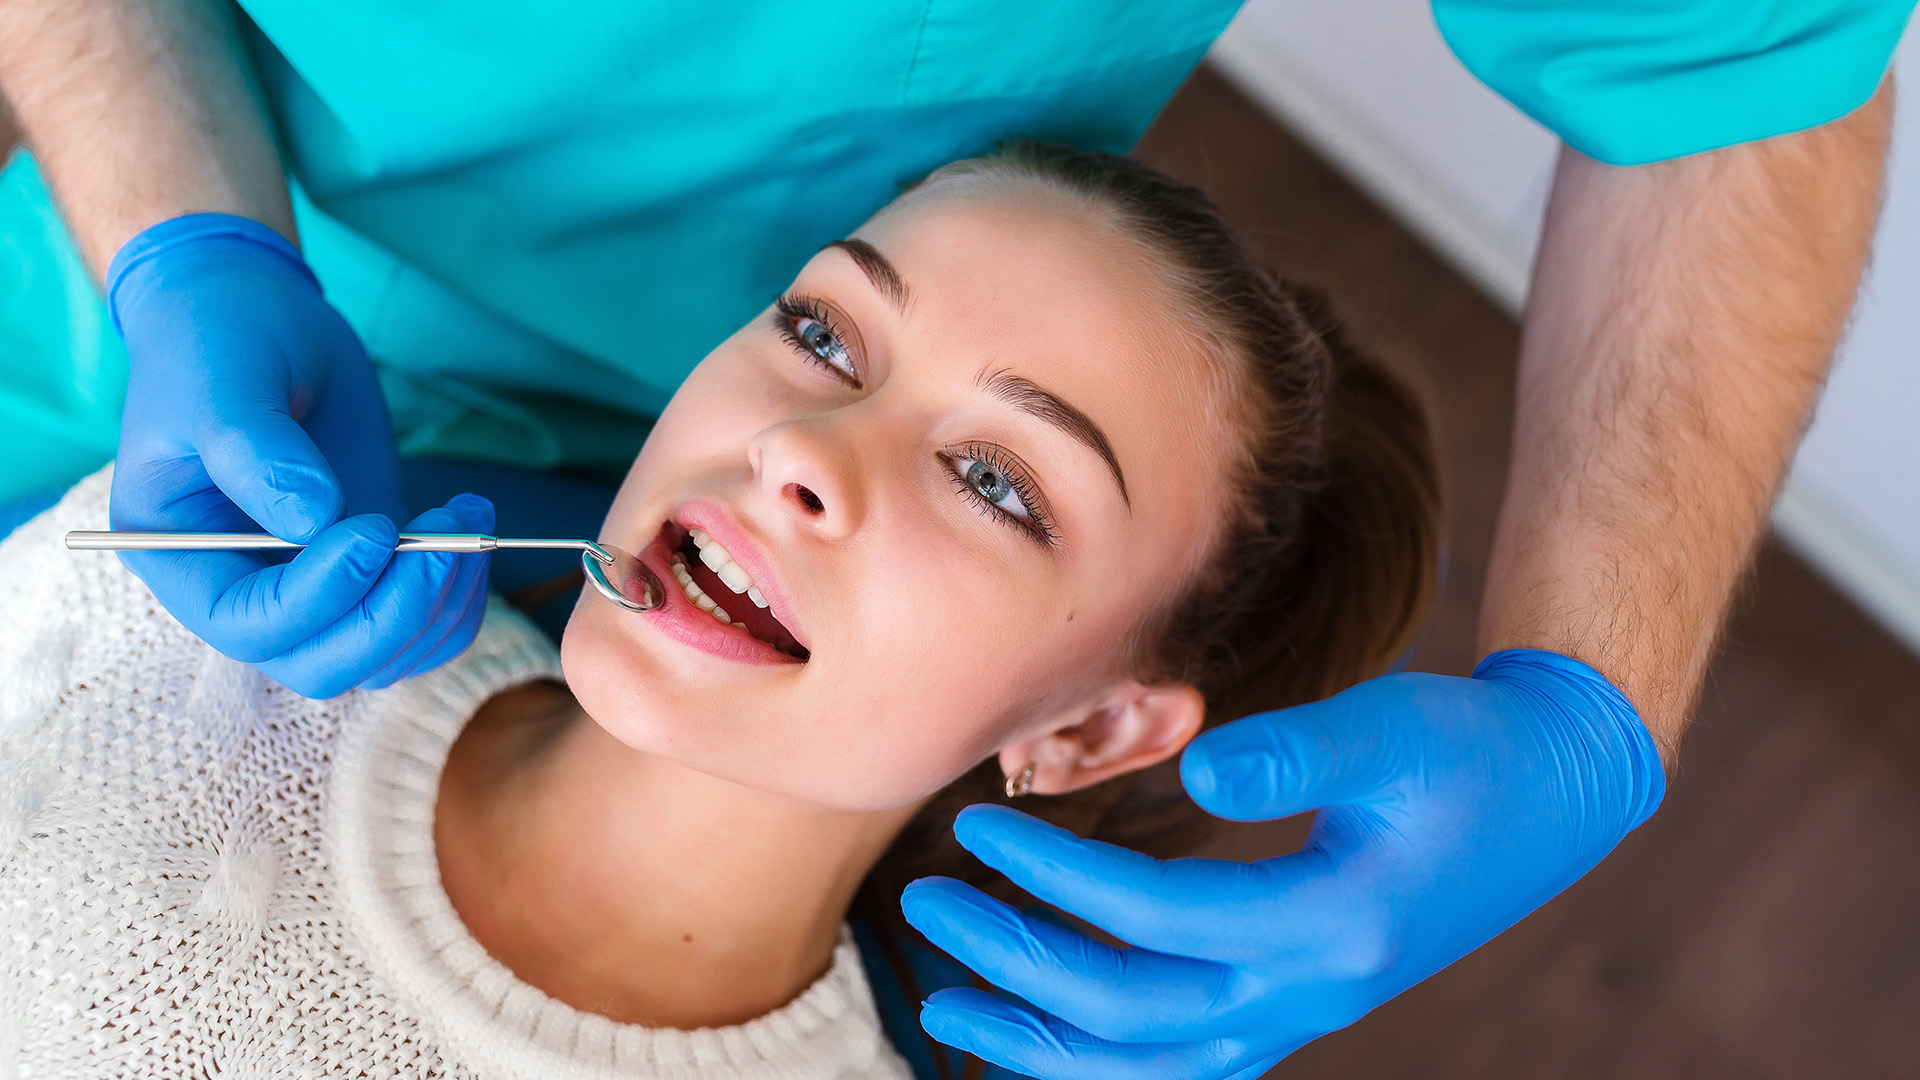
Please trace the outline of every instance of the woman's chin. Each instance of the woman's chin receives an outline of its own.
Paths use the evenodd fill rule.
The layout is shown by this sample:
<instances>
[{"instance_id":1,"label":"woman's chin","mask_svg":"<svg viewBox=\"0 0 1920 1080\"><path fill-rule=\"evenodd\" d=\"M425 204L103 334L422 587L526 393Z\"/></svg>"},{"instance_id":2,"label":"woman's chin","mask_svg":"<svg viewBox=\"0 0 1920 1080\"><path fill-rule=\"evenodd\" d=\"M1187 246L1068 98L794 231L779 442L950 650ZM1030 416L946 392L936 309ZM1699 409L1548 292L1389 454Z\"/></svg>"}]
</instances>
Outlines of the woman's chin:
<instances>
[{"instance_id":1,"label":"woman's chin","mask_svg":"<svg viewBox=\"0 0 1920 1080\"><path fill-rule=\"evenodd\" d=\"M614 632L584 603L575 611L563 635L560 649L563 677L581 709L600 727L629 748L660 755L685 742L689 711L675 690L681 680L661 668L657 657L648 656L645 647L625 634Z\"/></svg>"},{"instance_id":2,"label":"woman's chin","mask_svg":"<svg viewBox=\"0 0 1920 1080\"><path fill-rule=\"evenodd\" d=\"M607 734L625 746L736 785L837 810L880 811L918 802L971 767L974 748L939 746L924 737L926 729L943 727L919 709L907 718L874 708L851 724L841 700L851 689L824 702L783 677L796 669L742 665L739 681L709 678L712 660L676 655L673 642L649 642L620 620L636 617L584 599L567 626L561 645L562 675L582 710Z\"/></svg>"},{"instance_id":3,"label":"woman's chin","mask_svg":"<svg viewBox=\"0 0 1920 1080\"><path fill-rule=\"evenodd\" d=\"M770 750L764 724L754 719L755 710L740 708L740 694L720 692L687 676L639 641L601 623L595 614L577 610L563 637L561 651L563 675L572 694L588 717L611 737L632 749L733 782L759 787L777 785L779 769Z\"/></svg>"}]
</instances>

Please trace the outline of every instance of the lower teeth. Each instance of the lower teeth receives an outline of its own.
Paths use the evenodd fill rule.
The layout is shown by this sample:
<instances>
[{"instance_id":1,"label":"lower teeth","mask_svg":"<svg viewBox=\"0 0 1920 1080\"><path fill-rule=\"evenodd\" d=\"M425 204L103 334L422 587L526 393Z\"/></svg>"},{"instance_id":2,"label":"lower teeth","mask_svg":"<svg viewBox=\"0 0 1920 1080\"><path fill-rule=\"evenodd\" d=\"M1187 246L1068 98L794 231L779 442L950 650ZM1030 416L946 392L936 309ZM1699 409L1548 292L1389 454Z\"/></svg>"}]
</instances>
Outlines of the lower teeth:
<instances>
[{"instance_id":1,"label":"lower teeth","mask_svg":"<svg viewBox=\"0 0 1920 1080\"><path fill-rule=\"evenodd\" d=\"M733 619L709 597L705 593L692 578L688 570L684 557L676 553L672 561L672 571L677 581L694 605L724 624L732 625Z\"/></svg>"}]
</instances>

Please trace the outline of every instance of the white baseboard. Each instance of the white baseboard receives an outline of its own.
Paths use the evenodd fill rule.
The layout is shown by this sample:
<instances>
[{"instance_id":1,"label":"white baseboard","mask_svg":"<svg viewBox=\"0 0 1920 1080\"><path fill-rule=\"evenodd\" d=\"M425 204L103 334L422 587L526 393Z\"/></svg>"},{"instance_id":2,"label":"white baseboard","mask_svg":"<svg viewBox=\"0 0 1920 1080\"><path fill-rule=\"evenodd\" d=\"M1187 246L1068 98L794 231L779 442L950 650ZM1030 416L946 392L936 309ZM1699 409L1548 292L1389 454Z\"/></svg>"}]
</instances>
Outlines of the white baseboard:
<instances>
[{"instance_id":1,"label":"white baseboard","mask_svg":"<svg viewBox=\"0 0 1920 1080\"><path fill-rule=\"evenodd\" d=\"M1530 278L1531 252L1519 250L1492 225L1468 208L1395 141L1291 59L1272 50L1235 26L1216 41L1208 59L1229 81L1346 176L1513 317L1522 314ZM1813 483L1790 476L1775 505L1771 521L1778 536L1913 651L1920 652L1920 579L1895 560Z\"/></svg>"},{"instance_id":2,"label":"white baseboard","mask_svg":"<svg viewBox=\"0 0 1920 1080\"><path fill-rule=\"evenodd\" d=\"M1920 580L1886 552L1884 547L1865 534L1815 484L1790 476L1773 508L1772 523L1777 536L1824 575L1849 598L1916 653L1920 653Z\"/></svg>"}]
</instances>

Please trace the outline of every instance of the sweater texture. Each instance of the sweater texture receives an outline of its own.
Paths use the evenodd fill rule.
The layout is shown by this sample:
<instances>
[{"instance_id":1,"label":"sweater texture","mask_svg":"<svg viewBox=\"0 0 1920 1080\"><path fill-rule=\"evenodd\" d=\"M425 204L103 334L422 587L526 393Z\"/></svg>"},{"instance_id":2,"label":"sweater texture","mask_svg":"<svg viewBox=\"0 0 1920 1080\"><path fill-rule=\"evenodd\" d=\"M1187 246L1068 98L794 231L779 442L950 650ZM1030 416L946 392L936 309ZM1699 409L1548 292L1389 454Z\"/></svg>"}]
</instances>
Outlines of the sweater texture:
<instances>
[{"instance_id":1,"label":"sweater texture","mask_svg":"<svg viewBox=\"0 0 1920 1080\"><path fill-rule=\"evenodd\" d=\"M109 472L101 471L0 545L0 857L0 1078L144 1077L749 1078L907 1078L907 1068L884 1040L858 954L844 931L829 972L787 1006L743 1024L693 1031L642 1028L573 1009L515 978L468 934L440 885L431 829L440 773L454 738L485 699L518 683L561 677L556 651L529 623L496 601L472 647L448 666L388 688L313 702L207 647L173 619L112 553L65 551L62 533L107 523Z\"/></svg>"}]
</instances>

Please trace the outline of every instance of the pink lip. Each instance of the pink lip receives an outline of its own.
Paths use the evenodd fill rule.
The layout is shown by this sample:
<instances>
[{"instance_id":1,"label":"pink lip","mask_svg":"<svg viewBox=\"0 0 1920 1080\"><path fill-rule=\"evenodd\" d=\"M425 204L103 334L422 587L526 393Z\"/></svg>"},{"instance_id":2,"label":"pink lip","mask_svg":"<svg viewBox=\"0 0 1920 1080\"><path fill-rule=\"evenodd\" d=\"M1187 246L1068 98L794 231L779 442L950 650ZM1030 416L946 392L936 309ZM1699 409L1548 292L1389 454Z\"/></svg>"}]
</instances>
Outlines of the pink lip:
<instances>
[{"instance_id":1,"label":"pink lip","mask_svg":"<svg viewBox=\"0 0 1920 1080\"><path fill-rule=\"evenodd\" d=\"M667 603L642 617L646 624L689 646L719 658L744 663L776 665L800 664L805 662L775 648L736 626L722 624L693 605L670 571L675 552L666 539L664 526L636 556L657 575L667 591ZM804 644L800 631L791 618L791 607L765 556L744 531L732 522L718 506L701 499L684 504L669 520L685 529L698 527L714 537L751 576L777 619Z\"/></svg>"}]
</instances>

